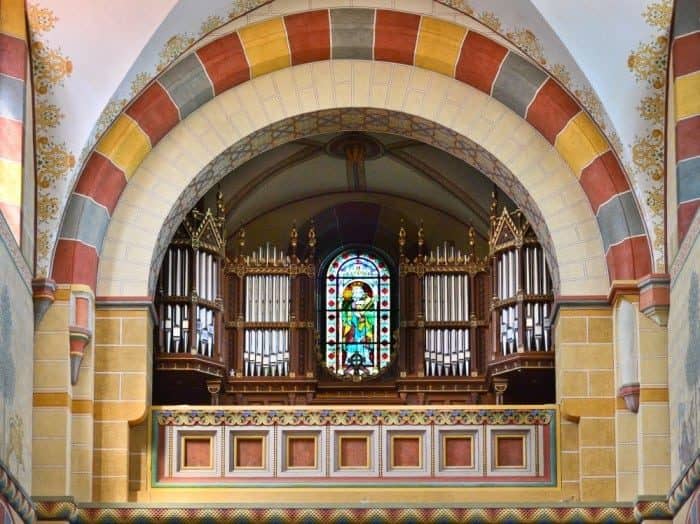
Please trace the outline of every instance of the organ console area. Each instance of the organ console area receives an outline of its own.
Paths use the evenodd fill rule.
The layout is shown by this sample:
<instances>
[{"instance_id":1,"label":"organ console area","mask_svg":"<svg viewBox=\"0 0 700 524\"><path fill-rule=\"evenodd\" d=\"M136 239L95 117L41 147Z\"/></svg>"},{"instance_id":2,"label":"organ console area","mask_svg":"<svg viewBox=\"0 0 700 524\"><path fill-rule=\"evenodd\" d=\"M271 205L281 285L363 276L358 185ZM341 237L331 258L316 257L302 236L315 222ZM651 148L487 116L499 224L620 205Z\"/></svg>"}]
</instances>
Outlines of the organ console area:
<instances>
[{"instance_id":1,"label":"organ console area","mask_svg":"<svg viewBox=\"0 0 700 524\"><path fill-rule=\"evenodd\" d=\"M421 222L400 224L391 247L359 243L335 245L318 241L313 219L300 226L286 225L285 242L263 240L250 247L245 228L232 232L227 244L222 195L212 209L194 208L177 231L162 261L156 300L157 321L154 366L154 404L216 404L227 405L284 404L528 404L554 401L554 347L550 322L553 294L545 253L530 225L519 210L499 209L494 192L487 239L470 227L452 233L463 236L460 243L427 239Z\"/></svg>"}]
</instances>

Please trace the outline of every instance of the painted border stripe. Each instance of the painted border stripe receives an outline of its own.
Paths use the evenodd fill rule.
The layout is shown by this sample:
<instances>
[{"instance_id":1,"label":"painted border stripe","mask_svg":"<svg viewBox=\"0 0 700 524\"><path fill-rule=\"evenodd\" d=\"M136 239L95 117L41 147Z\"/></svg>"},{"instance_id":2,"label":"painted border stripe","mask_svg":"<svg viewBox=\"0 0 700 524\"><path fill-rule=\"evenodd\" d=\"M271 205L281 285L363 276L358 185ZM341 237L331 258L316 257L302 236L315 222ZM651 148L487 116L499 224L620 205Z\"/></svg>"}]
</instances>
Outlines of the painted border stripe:
<instances>
[{"instance_id":1,"label":"painted border stripe","mask_svg":"<svg viewBox=\"0 0 700 524\"><path fill-rule=\"evenodd\" d=\"M184 118L214 97L214 88L205 70L196 53L191 53L159 77L158 82L168 93L170 97L177 106L179 111L180 119Z\"/></svg>"},{"instance_id":2,"label":"painted border stripe","mask_svg":"<svg viewBox=\"0 0 700 524\"><path fill-rule=\"evenodd\" d=\"M213 84L215 94L219 94L250 79L250 71L238 33L231 33L212 42L196 52L208 74Z\"/></svg>"},{"instance_id":3,"label":"painted border stripe","mask_svg":"<svg viewBox=\"0 0 700 524\"><path fill-rule=\"evenodd\" d=\"M284 20L290 48L292 65L297 65L310 62L330 59L331 53L329 13L327 9L285 16Z\"/></svg>"},{"instance_id":4,"label":"painted border stripe","mask_svg":"<svg viewBox=\"0 0 700 524\"><path fill-rule=\"evenodd\" d=\"M151 146L155 146L161 139L166 134L179 122L179 111L166 91L159 83L155 82L148 87L127 109L126 113L134 119L145 133L149 136Z\"/></svg>"},{"instance_id":5,"label":"painted border stripe","mask_svg":"<svg viewBox=\"0 0 700 524\"><path fill-rule=\"evenodd\" d=\"M554 144L558 134L566 125L580 110L578 103L553 79L549 78L538 92L527 110L526 120L536 128L550 143Z\"/></svg>"},{"instance_id":6,"label":"painted border stripe","mask_svg":"<svg viewBox=\"0 0 700 524\"><path fill-rule=\"evenodd\" d=\"M611 245L617 244L629 237L644 234L644 228L632 192L629 191L616 196L600 206L596 215L604 245L604 250L607 252Z\"/></svg>"},{"instance_id":7,"label":"painted border stripe","mask_svg":"<svg viewBox=\"0 0 700 524\"><path fill-rule=\"evenodd\" d=\"M20 122L24 122L25 98L25 82L17 78L11 77L6 75L0 74L0 117L5 117Z\"/></svg>"},{"instance_id":8,"label":"painted border stripe","mask_svg":"<svg viewBox=\"0 0 700 524\"><path fill-rule=\"evenodd\" d=\"M101 250L102 245L110 217L106 209L89 198L74 192L69 199L66 209L61 229L61 237L78 240L87 245L94 246L98 252Z\"/></svg>"},{"instance_id":9,"label":"painted border stripe","mask_svg":"<svg viewBox=\"0 0 700 524\"><path fill-rule=\"evenodd\" d=\"M492 96L525 119L528 107L539 89L548 78L546 73L519 55L510 51L504 60L493 85Z\"/></svg>"},{"instance_id":10,"label":"painted border stripe","mask_svg":"<svg viewBox=\"0 0 700 524\"><path fill-rule=\"evenodd\" d=\"M583 171L580 178L580 182L592 206L594 213L598 213L598 208L617 194L629 191L630 187L618 162L612 151L608 151L596 159L588 166Z\"/></svg>"},{"instance_id":11,"label":"painted border stripe","mask_svg":"<svg viewBox=\"0 0 700 524\"><path fill-rule=\"evenodd\" d=\"M677 37L673 44L673 73L675 77L681 76L700 70L700 52L697 51L700 49L700 31L692 34Z\"/></svg>"},{"instance_id":12,"label":"painted border stripe","mask_svg":"<svg viewBox=\"0 0 700 524\"><path fill-rule=\"evenodd\" d=\"M22 168L21 163L0 158L0 201L18 207L21 203L21 182Z\"/></svg>"},{"instance_id":13,"label":"painted border stripe","mask_svg":"<svg viewBox=\"0 0 700 524\"><path fill-rule=\"evenodd\" d=\"M692 116L700 114L700 71L698 71L675 79L675 92L676 120L680 120Z\"/></svg>"},{"instance_id":14,"label":"painted border stripe","mask_svg":"<svg viewBox=\"0 0 700 524\"><path fill-rule=\"evenodd\" d=\"M24 134L22 121L12 120L0 116L0 157L6 160L22 163L23 141Z\"/></svg>"},{"instance_id":15,"label":"painted border stripe","mask_svg":"<svg viewBox=\"0 0 700 524\"><path fill-rule=\"evenodd\" d=\"M377 10L376 15L374 45L374 56L375 60L412 65L418 35L418 31L421 19L420 15L386 10Z\"/></svg>"},{"instance_id":16,"label":"painted border stripe","mask_svg":"<svg viewBox=\"0 0 700 524\"><path fill-rule=\"evenodd\" d=\"M123 170L128 180L151 149L149 138L133 119L125 114L121 114L108 131L102 136L95 149L108 158L118 167Z\"/></svg>"},{"instance_id":17,"label":"painted border stripe","mask_svg":"<svg viewBox=\"0 0 700 524\"><path fill-rule=\"evenodd\" d=\"M700 207L700 200L695 200L693 201L684 202L679 204L677 213L678 221L678 228L681 241L682 240L690 228L693 222L695 215Z\"/></svg>"},{"instance_id":18,"label":"painted border stripe","mask_svg":"<svg viewBox=\"0 0 700 524\"><path fill-rule=\"evenodd\" d=\"M675 0L674 19L673 28L676 36L685 34L700 30L700 2L697 0Z\"/></svg>"},{"instance_id":19,"label":"painted border stripe","mask_svg":"<svg viewBox=\"0 0 700 524\"><path fill-rule=\"evenodd\" d=\"M676 128L676 160L679 162L693 157L700 156L700 114L678 122ZM700 176L700 171L697 175ZM698 49L700 53L700 46Z\"/></svg>"},{"instance_id":20,"label":"painted border stripe","mask_svg":"<svg viewBox=\"0 0 700 524\"><path fill-rule=\"evenodd\" d=\"M59 283L68 283L89 285L92 290L96 289L96 284L98 260L98 254L94 247L87 246L76 240L61 238L57 243L53 266L52 277Z\"/></svg>"},{"instance_id":21,"label":"painted border stripe","mask_svg":"<svg viewBox=\"0 0 700 524\"><path fill-rule=\"evenodd\" d=\"M247 26L239 30L239 34L250 68L252 78L290 66L291 60L285 27L281 17Z\"/></svg>"},{"instance_id":22,"label":"painted border stripe","mask_svg":"<svg viewBox=\"0 0 700 524\"><path fill-rule=\"evenodd\" d=\"M374 34L374 23L375 11L371 9L343 8L341 9L330 9L332 48L332 59L349 59L372 60L373 56Z\"/></svg>"},{"instance_id":23,"label":"painted border stripe","mask_svg":"<svg viewBox=\"0 0 700 524\"><path fill-rule=\"evenodd\" d=\"M611 282L617 280L635 280L651 273L652 268L649 244L646 236L638 236L636 237L628 238L618 244L611 246L606 254L606 259Z\"/></svg>"},{"instance_id":24,"label":"painted border stripe","mask_svg":"<svg viewBox=\"0 0 700 524\"><path fill-rule=\"evenodd\" d=\"M429 17L422 17L419 30L415 54L415 65L430 70L452 77L454 76L455 67L467 30L463 27L456 24Z\"/></svg>"},{"instance_id":25,"label":"painted border stripe","mask_svg":"<svg viewBox=\"0 0 700 524\"><path fill-rule=\"evenodd\" d=\"M2 6L0 10L0 33L11 35L22 40L26 40L25 4L24 0L2 0Z\"/></svg>"},{"instance_id":26,"label":"painted border stripe","mask_svg":"<svg viewBox=\"0 0 700 524\"><path fill-rule=\"evenodd\" d=\"M677 165L677 191L679 203L697 199L700 199L700 157L696 157L684 161L680 161Z\"/></svg>"},{"instance_id":27,"label":"painted border stripe","mask_svg":"<svg viewBox=\"0 0 700 524\"><path fill-rule=\"evenodd\" d=\"M569 165L577 177L580 177L582 170L596 158L610 149L607 142L593 121L589 118L587 114L582 111L571 119L562 131L558 134L554 144L557 150Z\"/></svg>"},{"instance_id":28,"label":"painted border stripe","mask_svg":"<svg viewBox=\"0 0 700 524\"><path fill-rule=\"evenodd\" d=\"M25 81L26 80L27 50L27 46L25 41L5 34L0 33L0 73Z\"/></svg>"},{"instance_id":29,"label":"painted border stripe","mask_svg":"<svg viewBox=\"0 0 700 524\"><path fill-rule=\"evenodd\" d=\"M476 32L469 31L465 38L456 67L455 78L472 86L489 95L502 63L508 51L505 47Z\"/></svg>"},{"instance_id":30,"label":"painted border stripe","mask_svg":"<svg viewBox=\"0 0 700 524\"><path fill-rule=\"evenodd\" d=\"M123 190L126 186L127 180L122 170L116 167L109 159L97 152L93 152L86 163L82 174L75 188L75 192L89 197L105 207L111 215Z\"/></svg>"}]
</instances>

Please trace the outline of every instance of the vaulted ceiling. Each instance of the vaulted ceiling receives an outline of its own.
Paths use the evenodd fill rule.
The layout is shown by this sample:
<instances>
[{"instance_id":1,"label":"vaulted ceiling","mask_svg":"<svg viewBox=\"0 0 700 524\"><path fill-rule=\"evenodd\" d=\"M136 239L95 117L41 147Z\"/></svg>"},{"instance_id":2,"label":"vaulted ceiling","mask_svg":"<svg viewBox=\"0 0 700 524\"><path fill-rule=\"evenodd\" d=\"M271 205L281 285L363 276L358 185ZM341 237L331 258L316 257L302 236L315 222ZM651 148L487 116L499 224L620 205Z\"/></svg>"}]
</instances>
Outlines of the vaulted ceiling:
<instances>
[{"instance_id":1,"label":"vaulted ceiling","mask_svg":"<svg viewBox=\"0 0 700 524\"><path fill-rule=\"evenodd\" d=\"M414 239L419 225L423 223L428 248L448 240L464 250L467 246L467 231L472 225L477 235L480 250L485 252L489 229L489 216L494 186L484 175L462 161L434 147L393 135L385 134L362 134L359 139L376 143L380 152L364 162L360 181L353 179L352 169L332 146L348 134L325 134L286 144L253 159L235 170L203 198L205 205L213 206L216 193L220 190L223 194L226 211L226 229L230 249L235 249L234 237L241 227L245 228L248 249L268 241L286 247L291 224L296 223L304 234L310 220L314 218L319 242L338 245L356 242L372 243L390 252L394 251L402 220L409 233L409 240ZM513 203L497 190L499 206L515 207Z\"/></svg>"},{"instance_id":2,"label":"vaulted ceiling","mask_svg":"<svg viewBox=\"0 0 700 524\"><path fill-rule=\"evenodd\" d=\"M199 2L188 0L121 1L41 0L29 4L29 22L32 41L38 178L38 274L46 273L65 203L88 152L117 114L152 78L188 50L242 26L279 14L338 5L407 9L468 25L529 56L552 74L580 100L606 134L626 167L654 244L655 259L663 260L663 159L659 152L663 143L665 95L665 64L671 9L671 0L594 0L571 2L556 0L471 0L362 1L218 0ZM385 173L408 163L397 156L377 170ZM300 154L310 145L291 145L288 152ZM323 158L310 159L314 169L324 169ZM376 175L377 190L381 189L381 175ZM414 150L413 157L420 158L422 153Z\"/></svg>"}]
</instances>

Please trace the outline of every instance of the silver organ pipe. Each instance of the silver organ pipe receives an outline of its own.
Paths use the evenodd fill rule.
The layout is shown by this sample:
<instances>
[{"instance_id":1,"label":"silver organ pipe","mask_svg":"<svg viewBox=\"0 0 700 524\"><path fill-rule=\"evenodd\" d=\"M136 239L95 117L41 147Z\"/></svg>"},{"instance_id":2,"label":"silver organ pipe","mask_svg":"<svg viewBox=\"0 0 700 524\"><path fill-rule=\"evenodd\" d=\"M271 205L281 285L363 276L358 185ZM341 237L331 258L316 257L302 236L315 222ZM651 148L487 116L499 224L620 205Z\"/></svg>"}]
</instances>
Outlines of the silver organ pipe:
<instances>
[{"instance_id":1,"label":"silver organ pipe","mask_svg":"<svg viewBox=\"0 0 700 524\"><path fill-rule=\"evenodd\" d=\"M288 374L290 366L289 335L288 328L277 325L270 325L289 321L289 301L291 280L289 274L271 274L263 271L257 274L247 274L245 280L245 294L244 303L246 308L244 317L246 321L260 325L245 329L243 354L243 373L247 376L284 376ZM268 243L259 247L248 261L253 267L270 268L288 265L291 261L277 247Z\"/></svg>"},{"instance_id":2,"label":"silver organ pipe","mask_svg":"<svg viewBox=\"0 0 700 524\"><path fill-rule=\"evenodd\" d=\"M459 324L468 322L471 309L470 305L469 273L450 270L440 270L440 265L459 264L462 259L462 253L446 243L439 246L430 254L429 259L438 266L434 271L424 274L422 278L423 300L423 312L426 323L445 323L446 325L426 326L424 353L426 376L468 376L470 372L469 328Z\"/></svg>"}]
</instances>

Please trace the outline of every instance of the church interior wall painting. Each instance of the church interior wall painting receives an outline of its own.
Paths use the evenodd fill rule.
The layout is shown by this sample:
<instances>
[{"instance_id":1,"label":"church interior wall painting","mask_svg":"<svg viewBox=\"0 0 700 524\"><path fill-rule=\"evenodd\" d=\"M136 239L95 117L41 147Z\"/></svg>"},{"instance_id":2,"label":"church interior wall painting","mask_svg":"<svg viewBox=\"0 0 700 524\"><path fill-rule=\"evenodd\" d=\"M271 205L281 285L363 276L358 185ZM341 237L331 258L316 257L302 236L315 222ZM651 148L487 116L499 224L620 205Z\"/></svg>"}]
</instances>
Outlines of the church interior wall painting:
<instances>
[{"instance_id":1,"label":"church interior wall painting","mask_svg":"<svg viewBox=\"0 0 700 524\"><path fill-rule=\"evenodd\" d=\"M675 271L671 291L671 302L677 308L670 311L668 328L669 332L669 376L671 409L670 413L672 478L677 479L671 492L680 494L678 500L685 502L683 514L687 513L687 522L698 522L698 509L691 506L698 504L698 487L700 483L700 221L697 216L689 231L674 264Z\"/></svg>"},{"instance_id":2,"label":"church interior wall painting","mask_svg":"<svg viewBox=\"0 0 700 524\"><path fill-rule=\"evenodd\" d=\"M33 314L31 292L3 238L0 237L0 267L2 271L0 282L0 361L2 365L0 369L0 459L7 466L25 489L31 489L32 467L31 441L32 437L32 415L33 353L31 343L33 339Z\"/></svg>"}]
</instances>

